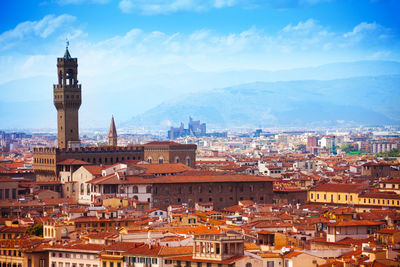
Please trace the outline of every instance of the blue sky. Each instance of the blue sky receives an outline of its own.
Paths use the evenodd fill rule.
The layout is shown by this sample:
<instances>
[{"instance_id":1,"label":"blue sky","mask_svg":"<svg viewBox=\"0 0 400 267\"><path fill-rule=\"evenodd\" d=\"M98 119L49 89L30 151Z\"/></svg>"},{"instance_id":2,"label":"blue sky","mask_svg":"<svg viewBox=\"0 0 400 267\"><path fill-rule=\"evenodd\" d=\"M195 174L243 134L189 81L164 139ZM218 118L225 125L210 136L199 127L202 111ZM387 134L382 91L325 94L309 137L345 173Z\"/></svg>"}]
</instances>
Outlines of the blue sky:
<instances>
[{"instance_id":1,"label":"blue sky","mask_svg":"<svg viewBox=\"0 0 400 267\"><path fill-rule=\"evenodd\" d=\"M329 63L365 60L400 60L399 20L400 0L275 0L269 1L245 0L117 0L56 0L30 1L29 0L0 1L0 92L3 96L0 102L20 104L27 101L46 101L51 106L51 86L55 81L55 57L63 55L66 37L70 40L70 51L73 57L79 57L79 78L83 85L84 95L83 114L81 123L89 127L103 125L114 113L121 122L162 102L188 92L230 85L229 81L217 83L212 80L201 83L189 79L187 73L220 72L230 70L277 70L316 66ZM21 127L21 122L1 121L0 127ZM111 105L103 99L120 101L125 105ZM55 118L40 126L55 127ZM133 104L126 110L126 103ZM100 113L99 119L91 119Z\"/></svg>"}]
</instances>

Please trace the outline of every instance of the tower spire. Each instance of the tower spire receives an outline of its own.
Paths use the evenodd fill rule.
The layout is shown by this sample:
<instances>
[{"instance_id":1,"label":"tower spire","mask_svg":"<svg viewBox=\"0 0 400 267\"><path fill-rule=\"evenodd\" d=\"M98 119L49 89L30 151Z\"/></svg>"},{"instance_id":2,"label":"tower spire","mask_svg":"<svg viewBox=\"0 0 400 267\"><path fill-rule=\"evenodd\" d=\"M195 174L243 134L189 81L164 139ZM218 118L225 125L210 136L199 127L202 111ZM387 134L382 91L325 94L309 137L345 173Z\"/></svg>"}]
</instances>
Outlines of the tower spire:
<instances>
[{"instance_id":1,"label":"tower spire","mask_svg":"<svg viewBox=\"0 0 400 267\"><path fill-rule=\"evenodd\" d=\"M113 116L112 115L108 137L108 144L111 146L117 146L117 133Z\"/></svg>"},{"instance_id":2,"label":"tower spire","mask_svg":"<svg viewBox=\"0 0 400 267\"><path fill-rule=\"evenodd\" d=\"M71 59L71 56L68 49L69 45L69 41L67 37L66 42L66 50L64 56L65 59Z\"/></svg>"}]
</instances>

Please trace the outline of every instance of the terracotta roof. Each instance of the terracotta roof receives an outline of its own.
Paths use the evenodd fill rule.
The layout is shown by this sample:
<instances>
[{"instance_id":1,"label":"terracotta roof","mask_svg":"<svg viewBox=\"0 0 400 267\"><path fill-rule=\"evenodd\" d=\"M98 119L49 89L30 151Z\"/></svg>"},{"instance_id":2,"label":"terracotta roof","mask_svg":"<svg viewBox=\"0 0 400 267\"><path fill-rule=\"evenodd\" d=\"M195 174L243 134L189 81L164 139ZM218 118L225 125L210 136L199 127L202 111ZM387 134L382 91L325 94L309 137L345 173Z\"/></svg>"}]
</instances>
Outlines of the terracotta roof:
<instances>
[{"instance_id":1,"label":"terracotta roof","mask_svg":"<svg viewBox=\"0 0 400 267\"><path fill-rule=\"evenodd\" d=\"M204 183L215 182L213 183L222 182L262 182L267 181L271 182L275 180L267 177L246 175L230 174L217 175L193 176L187 176L184 174L180 175L159 177L151 178L152 183Z\"/></svg>"},{"instance_id":2,"label":"terracotta roof","mask_svg":"<svg viewBox=\"0 0 400 267\"><path fill-rule=\"evenodd\" d=\"M359 195L359 198L369 198L392 199L400 199L400 195L397 194L393 192L394 193L386 192L388 193L378 192L370 192L366 193Z\"/></svg>"},{"instance_id":3,"label":"terracotta roof","mask_svg":"<svg viewBox=\"0 0 400 267\"><path fill-rule=\"evenodd\" d=\"M135 165L138 167L146 169L146 173L149 174L161 174L176 173L180 173L189 170L193 170L192 168L185 165L186 164L178 163L165 163L161 164L145 164Z\"/></svg>"},{"instance_id":4,"label":"terracotta roof","mask_svg":"<svg viewBox=\"0 0 400 267\"><path fill-rule=\"evenodd\" d=\"M328 224L328 226L337 226L341 227L346 226L376 226L381 225L386 223L382 222L379 222L367 220L351 220L349 221L342 221Z\"/></svg>"},{"instance_id":5,"label":"terracotta roof","mask_svg":"<svg viewBox=\"0 0 400 267\"><path fill-rule=\"evenodd\" d=\"M383 229L376 232L376 233L385 234L390 234L399 233L400 231L400 230L391 229L385 228L387 229Z\"/></svg>"},{"instance_id":6,"label":"terracotta roof","mask_svg":"<svg viewBox=\"0 0 400 267\"><path fill-rule=\"evenodd\" d=\"M272 182L274 180L268 177L245 175L232 174L200 175L188 176L184 173L181 175L163 176L157 177L147 178L139 176L125 176L125 179L120 179L114 174L109 175L96 178L89 181L89 183L98 184L154 184L177 183L206 183L215 182L213 183L222 182L263 182L268 181Z\"/></svg>"},{"instance_id":7,"label":"terracotta roof","mask_svg":"<svg viewBox=\"0 0 400 267\"><path fill-rule=\"evenodd\" d=\"M186 256L170 257L167 259L184 261L201 262L206 262L224 264L232 264L239 260L240 260L246 257L247 256L242 256L240 255L232 257L228 259L222 260L203 259L194 259L192 255L188 256Z\"/></svg>"},{"instance_id":8,"label":"terracotta roof","mask_svg":"<svg viewBox=\"0 0 400 267\"><path fill-rule=\"evenodd\" d=\"M368 186L363 184L321 184L309 190L312 191L316 191L335 192L342 192L355 193L359 193L364 189L368 188Z\"/></svg>"},{"instance_id":9,"label":"terracotta roof","mask_svg":"<svg viewBox=\"0 0 400 267\"><path fill-rule=\"evenodd\" d=\"M263 253L259 254L262 258L280 258L280 254L278 253Z\"/></svg>"},{"instance_id":10,"label":"terracotta roof","mask_svg":"<svg viewBox=\"0 0 400 267\"><path fill-rule=\"evenodd\" d=\"M66 203L70 205L74 205L77 204L77 201L71 198L58 198L56 199L41 199L45 205L55 205L62 204Z\"/></svg>"},{"instance_id":11,"label":"terracotta roof","mask_svg":"<svg viewBox=\"0 0 400 267\"><path fill-rule=\"evenodd\" d=\"M87 165L92 164L81 160L70 158L72 159L67 159L57 162L57 165Z\"/></svg>"},{"instance_id":12,"label":"terracotta roof","mask_svg":"<svg viewBox=\"0 0 400 267\"><path fill-rule=\"evenodd\" d=\"M82 168L84 168L93 175L96 176L102 175L102 170L107 168L108 167L110 166L96 165L87 165Z\"/></svg>"},{"instance_id":13,"label":"terracotta roof","mask_svg":"<svg viewBox=\"0 0 400 267\"><path fill-rule=\"evenodd\" d=\"M13 179L8 177L0 177L0 183L3 182L20 182L16 179Z\"/></svg>"},{"instance_id":14,"label":"terracotta roof","mask_svg":"<svg viewBox=\"0 0 400 267\"><path fill-rule=\"evenodd\" d=\"M182 144L172 141L155 141L147 143L144 145L180 145Z\"/></svg>"},{"instance_id":15,"label":"terracotta roof","mask_svg":"<svg viewBox=\"0 0 400 267\"><path fill-rule=\"evenodd\" d=\"M296 251L292 251L284 255L284 258L290 258L295 257L303 253L301 252Z\"/></svg>"},{"instance_id":16,"label":"terracotta roof","mask_svg":"<svg viewBox=\"0 0 400 267\"><path fill-rule=\"evenodd\" d=\"M0 233L26 233L26 232L28 228L29 227L24 227L20 226L16 227L15 227L4 226L0 227Z\"/></svg>"},{"instance_id":17,"label":"terracotta roof","mask_svg":"<svg viewBox=\"0 0 400 267\"><path fill-rule=\"evenodd\" d=\"M50 247L45 248L45 250L57 250L74 251L78 250L80 251L84 250L85 251L90 251L97 252L101 251L106 247L105 245L97 244L88 244L72 242L73 243L65 244L57 244L53 246L48 246Z\"/></svg>"}]
</instances>

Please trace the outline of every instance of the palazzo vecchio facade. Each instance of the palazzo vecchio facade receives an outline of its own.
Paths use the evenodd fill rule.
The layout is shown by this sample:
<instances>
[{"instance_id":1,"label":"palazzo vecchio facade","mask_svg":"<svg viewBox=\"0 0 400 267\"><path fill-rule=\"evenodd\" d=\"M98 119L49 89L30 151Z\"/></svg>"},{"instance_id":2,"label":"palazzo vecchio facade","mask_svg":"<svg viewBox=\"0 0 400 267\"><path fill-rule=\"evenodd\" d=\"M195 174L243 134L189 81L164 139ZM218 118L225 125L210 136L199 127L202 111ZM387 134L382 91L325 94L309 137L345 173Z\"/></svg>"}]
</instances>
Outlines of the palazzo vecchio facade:
<instances>
[{"instance_id":1,"label":"palazzo vecchio facade","mask_svg":"<svg viewBox=\"0 0 400 267\"><path fill-rule=\"evenodd\" d=\"M58 146L55 148L46 148L40 147L34 148L33 164L37 181L59 181L58 173L62 169L57 163L67 159L75 159L94 164L114 164L121 161L128 160L145 160L155 163L161 162L170 163L183 163L191 167L195 167L196 153L197 146L193 144L180 144L168 141L162 142L153 142L142 145L132 145L124 147L117 146L117 139L114 121L112 118L109 136L109 145L102 147L81 147L79 136L79 116L78 112L82 102L81 86L78 82L78 59L71 57L67 46L64 56L57 59L57 71L58 83L53 86L54 105L57 111L57 120Z\"/></svg>"}]
</instances>

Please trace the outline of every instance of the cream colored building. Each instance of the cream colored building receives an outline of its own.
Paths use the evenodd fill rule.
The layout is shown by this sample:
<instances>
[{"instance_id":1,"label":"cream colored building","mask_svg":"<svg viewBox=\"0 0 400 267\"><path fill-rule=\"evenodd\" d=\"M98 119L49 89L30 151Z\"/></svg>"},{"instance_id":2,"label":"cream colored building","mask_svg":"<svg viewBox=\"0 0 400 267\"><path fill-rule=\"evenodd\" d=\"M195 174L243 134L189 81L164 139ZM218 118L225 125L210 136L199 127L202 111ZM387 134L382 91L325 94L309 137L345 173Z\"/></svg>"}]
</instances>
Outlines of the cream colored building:
<instances>
[{"instance_id":1,"label":"cream colored building","mask_svg":"<svg viewBox=\"0 0 400 267\"><path fill-rule=\"evenodd\" d=\"M52 267L100 267L100 261L99 256L104 247L103 245L91 244L69 244L67 245L56 245L46 249L49 254L49 266Z\"/></svg>"}]
</instances>

